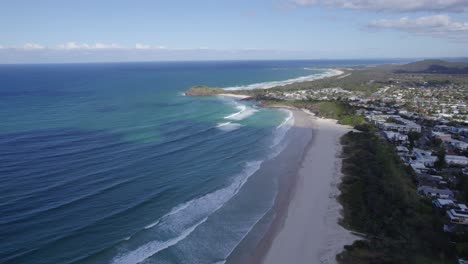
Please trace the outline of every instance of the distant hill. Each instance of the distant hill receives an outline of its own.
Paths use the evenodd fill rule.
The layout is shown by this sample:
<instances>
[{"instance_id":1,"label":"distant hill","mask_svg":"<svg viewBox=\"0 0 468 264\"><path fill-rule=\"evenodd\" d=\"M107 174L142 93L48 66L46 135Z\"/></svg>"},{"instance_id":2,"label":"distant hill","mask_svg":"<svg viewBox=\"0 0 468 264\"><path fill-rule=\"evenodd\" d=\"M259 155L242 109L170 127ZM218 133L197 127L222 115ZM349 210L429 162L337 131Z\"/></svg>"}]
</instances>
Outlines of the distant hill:
<instances>
[{"instance_id":1,"label":"distant hill","mask_svg":"<svg viewBox=\"0 0 468 264\"><path fill-rule=\"evenodd\" d=\"M468 63L460 62L452 62L440 60L425 60L421 61L415 62L395 67L394 73L413 73L446 74L468 74Z\"/></svg>"}]
</instances>

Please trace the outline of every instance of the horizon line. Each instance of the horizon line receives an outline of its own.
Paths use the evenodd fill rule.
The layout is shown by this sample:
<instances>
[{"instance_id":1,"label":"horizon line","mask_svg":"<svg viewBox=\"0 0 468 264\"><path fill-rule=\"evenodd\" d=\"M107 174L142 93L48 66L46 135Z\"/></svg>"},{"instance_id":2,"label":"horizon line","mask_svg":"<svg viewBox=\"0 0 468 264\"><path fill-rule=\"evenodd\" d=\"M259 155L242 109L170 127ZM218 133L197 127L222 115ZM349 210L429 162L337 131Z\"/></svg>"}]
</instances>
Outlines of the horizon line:
<instances>
[{"instance_id":1,"label":"horizon line","mask_svg":"<svg viewBox=\"0 0 468 264\"><path fill-rule=\"evenodd\" d=\"M384 57L362 58L319 58L309 59L311 58L303 59L213 59L201 60L197 59L191 60L190 59L184 60L152 60L144 61L146 60L124 61L100 61L78 62L42 62L20 63L1 63L0 61L0 66L15 65L57 65L80 64L120 64L143 63L172 63L195 62L249 62L288 61L343 61L362 60L360 61L369 60L412 60L410 61L419 60L425 60L436 59L445 60L443 59L452 60L468 60L468 54L467 56L431 57Z\"/></svg>"}]
</instances>

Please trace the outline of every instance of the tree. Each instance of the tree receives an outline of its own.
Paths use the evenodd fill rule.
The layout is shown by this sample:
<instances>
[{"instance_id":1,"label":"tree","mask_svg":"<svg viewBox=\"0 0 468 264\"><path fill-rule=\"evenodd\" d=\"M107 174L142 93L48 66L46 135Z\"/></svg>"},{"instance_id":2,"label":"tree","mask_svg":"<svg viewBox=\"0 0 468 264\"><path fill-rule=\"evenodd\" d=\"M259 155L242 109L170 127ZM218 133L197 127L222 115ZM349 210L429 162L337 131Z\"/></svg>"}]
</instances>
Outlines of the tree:
<instances>
[{"instance_id":1,"label":"tree","mask_svg":"<svg viewBox=\"0 0 468 264\"><path fill-rule=\"evenodd\" d=\"M410 149L413 149L415 145L415 142L421 137L421 133L415 132L416 131L412 131L408 133L408 138L410 145Z\"/></svg>"},{"instance_id":2,"label":"tree","mask_svg":"<svg viewBox=\"0 0 468 264\"><path fill-rule=\"evenodd\" d=\"M437 156L437 160L434 164L434 167L438 170L440 170L446 166L445 156L446 156L445 148L442 145L438 150L436 154Z\"/></svg>"}]
</instances>

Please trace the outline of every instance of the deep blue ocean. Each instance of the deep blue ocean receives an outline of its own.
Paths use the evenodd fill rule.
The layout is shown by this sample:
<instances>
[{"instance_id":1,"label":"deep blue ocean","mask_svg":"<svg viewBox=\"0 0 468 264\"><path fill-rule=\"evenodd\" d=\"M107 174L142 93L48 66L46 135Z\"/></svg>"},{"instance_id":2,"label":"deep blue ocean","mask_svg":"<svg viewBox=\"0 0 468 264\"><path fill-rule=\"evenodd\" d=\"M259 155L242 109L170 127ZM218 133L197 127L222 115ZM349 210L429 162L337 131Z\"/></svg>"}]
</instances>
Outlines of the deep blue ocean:
<instances>
[{"instance_id":1,"label":"deep blue ocean","mask_svg":"<svg viewBox=\"0 0 468 264\"><path fill-rule=\"evenodd\" d=\"M276 179L252 184L251 177L263 161L275 155L284 145L281 140L292 122L289 112L282 110L258 108L254 103L218 97L187 97L182 93L194 84L238 89L268 87L281 81L326 74L326 66L376 64L388 61L258 61L254 62L189 62L17 65L0 65L0 263L222 263L252 228L271 209L277 190Z\"/></svg>"}]
</instances>

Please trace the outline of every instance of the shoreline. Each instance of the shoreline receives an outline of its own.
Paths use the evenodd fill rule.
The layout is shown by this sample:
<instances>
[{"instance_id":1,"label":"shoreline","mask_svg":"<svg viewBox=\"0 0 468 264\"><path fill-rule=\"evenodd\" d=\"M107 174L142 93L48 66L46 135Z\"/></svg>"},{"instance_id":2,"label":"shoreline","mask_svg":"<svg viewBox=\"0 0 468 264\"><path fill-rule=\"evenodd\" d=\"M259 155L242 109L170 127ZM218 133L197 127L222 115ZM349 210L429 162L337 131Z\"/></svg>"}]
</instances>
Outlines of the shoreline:
<instances>
[{"instance_id":1,"label":"shoreline","mask_svg":"<svg viewBox=\"0 0 468 264\"><path fill-rule=\"evenodd\" d=\"M217 94L217 96L220 96L233 98L240 99L242 100L252 98L252 96L245 95L239 94L225 93L221 93L223 94Z\"/></svg>"},{"instance_id":2,"label":"shoreline","mask_svg":"<svg viewBox=\"0 0 468 264\"><path fill-rule=\"evenodd\" d=\"M346 73L342 68L325 68L325 73L301 76L294 78L281 81L271 81L256 83L248 85L220 88L229 93L229 91L255 90L264 90L276 88L281 88L285 86L297 83L309 82L323 79L337 77L342 75Z\"/></svg>"},{"instance_id":3,"label":"shoreline","mask_svg":"<svg viewBox=\"0 0 468 264\"><path fill-rule=\"evenodd\" d=\"M241 86L219 88L204 86L194 86L190 88L190 89L183 93L184 96L221 96L230 97L238 99L245 100L252 99L253 96L244 94L236 93L241 91L264 90L277 88L281 89L282 87L298 83L310 82L323 79L336 77L341 78L347 77L345 69L339 68L326 68L326 73L309 75L281 81L275 81L255 83L247 85Z\"/></svg>"},{"instance_id":4,"label":"shoreline","mask_svg":"<svg viewBox=\"0 0 468 264\"><path fill-rule=\"evenodd\" d=\"M288 108L294 114L294 125L286 136L292 141L272 164L266 164L273 172L280 162L291 154L296 155L291 168L279 176L279 190L270 214L272 220L265 229L260 238L254 245L239 247L237 253L245 256L241 259L243 263L261 263L272 264L295 263L336 263L336 255L342 251L344 245L350 244L358 238L339 224L342 208L336 199L339 194L338 186L341 180L341 145L338 140L352 128L337 124L336 120L318 118L307 111ZM298 135L302 138L302 150L294 145ZM226 263L239 263L239 259L231 256L227 258ZM299 130L301 134L297 134L294 130ZM248 249L253 253L244 252ZM244 241L240 243L250 244Z\"/></svg>"},{"instance_id":5,"label":"shoreline","mask_svg":"<svg viewBox=\"0 0 468 264\"><path fill-rule=\"evenodd\" d=\"M287 201L277 201L281 204L277 210L277 217L266 234L263 248L258 248L256 263L275 264L288 263L336 263L336 255L343 250L343 246L351 243L356 239L351 232L340 226L338 222L341 217L341 206L336 199L339 194L338 186L341 181L341 146L339 139L352 128L337 124L336 120L319 118L304 111L312 122L313 137L306 148L296 175L290 175L289 180L295 182L291 184Z\"/></svg>"}]
</instances>

